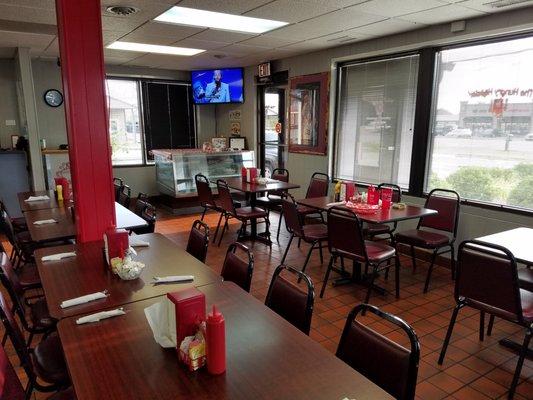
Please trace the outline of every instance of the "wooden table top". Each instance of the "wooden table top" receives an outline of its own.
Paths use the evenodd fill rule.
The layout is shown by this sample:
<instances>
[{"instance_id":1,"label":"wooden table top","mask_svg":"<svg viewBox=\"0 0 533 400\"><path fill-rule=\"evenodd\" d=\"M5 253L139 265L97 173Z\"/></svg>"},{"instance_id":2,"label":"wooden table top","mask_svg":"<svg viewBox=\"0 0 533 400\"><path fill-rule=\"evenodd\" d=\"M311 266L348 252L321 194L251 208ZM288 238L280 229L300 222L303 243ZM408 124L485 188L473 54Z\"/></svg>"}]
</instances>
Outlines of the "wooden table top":
<instances>
[{"instance_id":1,"label":"wooden table top","mask_svg":"<svg viewBox=\"0 0 533 400\"><path fill-rule=\"evenodd\" d=\"M74 238L76 235L76 228L71 209L67 207L60 207L58 208L41 209L30 211L26 211L24 215L32 240L40 243L61 240ZM54 219L58 222L55 223L39 225L35 225L34 221Z\"/></svg>"},{"instance_id":2,"label":"wooden table top","mask_svg":"<svg viewBox=\"0 0 533 400\"><path fill-rule=\"evenodd\" d=\"M225 179L226 183L227 183L229 188L239 191L247 193L254 193L277 190L286 190L298 188L300 187L300 185L276 180L270 180L270 182L265 185L261 185L256 183L244 181L241 177L234 177ZM216 180L213 182L216 183Z\"/></svg>"},{"instance_id":3,"label":"wooden table top","mask_svg":"<svg viewBox=\"0 0 533 400\"><path fill-rule=\"evenodd\" d=\"M140 277L136 280L124 281L110 271L106 265L103 253L103 241L53 247L36 250L35 255L36 262L51 316L58 319L83 313L91 313L107 307L117 307L121 305L158 296L183 287L200 286L220 281L220 277L213 271L163 235L155 233L137 236L150 243L150 247L136 247L137 254L134 259L143 262L145 266ZM64 309L59 308L62 301L107 289L110 294L107 298ZM193 283L151 285L154 276L167 276L170 275L195 275ZM77 256L57 261L41 262L43 255L75 251Z\"/></svg>"},{"instance_id":4,"label":"wooden table top","mask_svg":"<svg viewBox=\"0 0 533 400\"><path fill-rule=\"evenodd\" d=\"M511 251L517 261L527 264L533 264L533 229L531 228L522 227L477 238L475 239L497 245L503 246L504 247Z\"/></svg>"},{"instance_id":5,"label":"wooden table top","mask_svg":"<svg viewBox=\"0 0 533 400\"><path fill-rule=\"evenodd\" d=\"M100 321L92 324L76 325L75 318L66 318L59 322L58 329L73 385L79 400L114 399L158 399L162 400L193 399L280 399L303 400L316 399L341 400L346 397L350 399L364 400L393 399L388 394L337 358L312 339L302 333L250 295L232 283L226 282L199 287L205 293L208 310L214 302L225 316L226 326L227 370L223 375L210 376L205 369L190 373L179 361L175 349L163 349L155 341L144 314L144 308L162 299L158 298L128 304L124 307L125 315Z\"/></svg>"},{"instance_id":6,"label":"wooden table top","mask_svg":"<svg viewBox=\"0 0 533 400\"><path fill-rule=\"evenodd\" d=\"M62 207L65 204L69 204L69 201L58 202L56 198L53 190L49 190L45 191L36 191L20 192L17 194L20 207L23 213L29 211ZM51 199L49 200L29 202L24 201L31 196L42 196L46 195Z\"/></svg>"},{"instance_id":7,"label":"wooden table top","mask_svg":"<svg viewBox=\"0 0 533 400\"><path fill-rule=\"evenodd\" d=\"M130 210L115 201L115 207L117 228L122 229L131 229L146 226L149 224L145 220Z\"/></svg>"},{"instance_id":8,"label":"wooden table top","mask_svg":"<svg viewBox=\"0 0 533 400\"><path fill-rule=\"evenodd\" d=\"M379 209L379 211L374 214L358 214L356 213L360 220L369 223L388 223L434 215L438 213L436 210L428 209L421 206L407 204L405 209L401 210L392 208L388 209ZM330 196L322 197L296 200L298 204L325 211L338 204L334 203L334 198Z\"/></svg>"}]
</instances>

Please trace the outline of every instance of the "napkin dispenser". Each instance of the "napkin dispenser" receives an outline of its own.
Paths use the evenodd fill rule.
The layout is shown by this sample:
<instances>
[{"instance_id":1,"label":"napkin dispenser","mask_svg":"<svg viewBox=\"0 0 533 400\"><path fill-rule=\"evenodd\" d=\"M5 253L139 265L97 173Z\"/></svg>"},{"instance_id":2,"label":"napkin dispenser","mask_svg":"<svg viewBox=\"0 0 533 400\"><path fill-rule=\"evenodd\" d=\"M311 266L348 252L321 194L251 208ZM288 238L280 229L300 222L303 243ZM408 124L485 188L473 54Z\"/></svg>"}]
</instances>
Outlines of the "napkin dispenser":
<instances>
[{"instance_id":1,"label":"napkin dispenser","mask_svg":"<svg viewBox=\"0 0 533 400\"><path fill-rule=\"evenodd\" d=\"M245 182L254 182L258 175L258 169L254 167L252 168L247 168L243 167L241 170L241 174L242 178Z\"/></svg>"},{"instance_id":2,"label":"napkin dispenser","mask_svg":"<svg viewBox=\"0 0 533 400\"><path fill-rule=\"evenodd\" d=\"M116 257L123 258L126 252L129 247L129 240L128 231L121 229L116 229L115 227L111 227L105 231L104 236L104 248L106 259L108 266L111 266L111 260Z\"/></svg>"},{"instance_id":3,"label":"napkin dispenser","mask_svg":"<svg viewBox=\"0 0 533 400\"><path fill-rule=\"evenodd\" d=\"M181 343L186 336L190 336L195 334L197 330L199 322L200 322L206 319L206 309L205 294L194 287L177 292L167 293L167 298L175 305L176 333L176 337L177 347Z\"/></svg>"}]
</instances>

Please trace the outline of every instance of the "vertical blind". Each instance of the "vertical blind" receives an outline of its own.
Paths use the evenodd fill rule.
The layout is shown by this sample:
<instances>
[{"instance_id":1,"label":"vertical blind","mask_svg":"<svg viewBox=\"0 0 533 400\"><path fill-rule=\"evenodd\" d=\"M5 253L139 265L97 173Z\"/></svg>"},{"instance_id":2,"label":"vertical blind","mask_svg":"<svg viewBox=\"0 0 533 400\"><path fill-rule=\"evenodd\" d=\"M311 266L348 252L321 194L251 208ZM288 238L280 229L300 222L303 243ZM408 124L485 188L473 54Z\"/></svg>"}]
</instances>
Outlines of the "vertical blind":
<instances>
[{"instance_id":1,"label":"vertical blind","mask_svg":"<svg viewBox=\"0 0 533 400\"><path fill-rule=\"evenodd\" d=\"M409 185L409 181L415 109L419 55L409 55L394 58L344 65L340 69L338 92L338 107L336 131L334 175L338 179L367 183L395 183L407 189Z\"/></svg>"}]
</instances>

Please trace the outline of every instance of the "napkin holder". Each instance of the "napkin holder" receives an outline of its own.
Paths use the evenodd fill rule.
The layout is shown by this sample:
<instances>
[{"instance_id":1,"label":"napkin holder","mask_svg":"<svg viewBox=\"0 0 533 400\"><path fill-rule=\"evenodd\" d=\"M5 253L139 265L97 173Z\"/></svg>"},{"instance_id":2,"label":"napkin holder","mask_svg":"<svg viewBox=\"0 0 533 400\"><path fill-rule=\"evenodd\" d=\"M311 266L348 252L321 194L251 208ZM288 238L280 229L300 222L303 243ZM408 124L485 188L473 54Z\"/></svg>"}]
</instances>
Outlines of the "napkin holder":
<instances>
[{"instance_id":1,"label":"napkin holder","mask_svg":"<svg viewBox=\"0 0 533 400\"><path fill-rule=\"evenodd\" d=\"M258 169L254 167L252 168L247 168L243 167L241 171L242 179L246 182L254 182L258 175Z\"/></svg>"},{"instance_id":2,"label":"napkin holder","mask_svg":"<svg viewBox=\"0 0 533 400\"><path fill-rule=\"evenodd\" d=\"M129 247L129 238L127 230L112 228L106 230L104 234L104 251L106 259L107 265L111 268L111 260L116 257L123 258L126 252Z\"/></svg>"},{"instance_id":3,"label":"napkin holder","mask_svg":"<svg viewBox=\"0 0 533 400\"><path fill-rule=\"evenodd\" d=\"M181 343L186 336L191 336L195 334L198 328L198 323L206 319L206 308L205 295L194 287L177 292L167 293L167 298L175 306L176 334L176 341L178 350Z\"/></svg>"}]
</instances>

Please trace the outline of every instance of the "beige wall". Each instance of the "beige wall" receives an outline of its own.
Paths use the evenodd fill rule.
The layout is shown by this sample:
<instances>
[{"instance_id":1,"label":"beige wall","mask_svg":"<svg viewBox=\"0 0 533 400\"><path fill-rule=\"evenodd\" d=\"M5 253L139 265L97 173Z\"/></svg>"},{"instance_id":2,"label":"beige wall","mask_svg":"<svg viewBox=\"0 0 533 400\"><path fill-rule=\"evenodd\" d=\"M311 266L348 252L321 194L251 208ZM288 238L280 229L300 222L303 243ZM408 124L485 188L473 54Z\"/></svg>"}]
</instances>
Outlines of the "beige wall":
<instances>
[{"instance_id":1,"label":"beige wall","mask_svg":"<svg viewBox=\"0 0 533 400\"><path fill-rule=\"evenodd\" d=\"M21 131L21 129L17 100L16 72L14 60L6 59L0 59L0 143L0 148L11 148L11 135L21 135L25 133ZM6 120L16 120L16 126L6 126Z\"/></svg>"}]
</instances>

